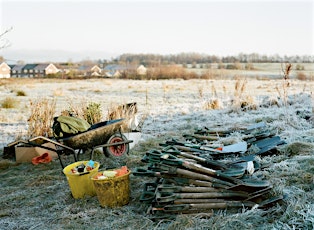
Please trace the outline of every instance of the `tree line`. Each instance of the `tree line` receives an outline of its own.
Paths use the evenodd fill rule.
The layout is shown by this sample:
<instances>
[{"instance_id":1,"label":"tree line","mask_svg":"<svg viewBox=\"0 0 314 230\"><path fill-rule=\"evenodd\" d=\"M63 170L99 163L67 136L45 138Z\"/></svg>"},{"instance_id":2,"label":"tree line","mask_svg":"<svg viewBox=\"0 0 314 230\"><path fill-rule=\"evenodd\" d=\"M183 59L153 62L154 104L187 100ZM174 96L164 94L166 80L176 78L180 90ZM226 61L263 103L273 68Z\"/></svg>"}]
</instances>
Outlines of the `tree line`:
<instances>
[{"instance_id":1,"label":"tree line","mask_svg":"<svg viewBox=\"0 0 314 230\"><path fill-rule=\"evenodd\" d=\"M184 53L164 55L156 54L133 54L127 53L121 55L115 59L110 62L119 63L138 64L142 64L148 67L151 67L163 65L181 64L183 65L187 64L200 63L233 63L237 62L244 63L281 63L285 62L296 63L314 63L314 56L308 55L298 56L300 55L288 56L281 56L277 54L273 55L263 55L256 53L247 54L241 53L235 56L221 56L204 54L196 53Z\"/></svg>"}]
</instances>

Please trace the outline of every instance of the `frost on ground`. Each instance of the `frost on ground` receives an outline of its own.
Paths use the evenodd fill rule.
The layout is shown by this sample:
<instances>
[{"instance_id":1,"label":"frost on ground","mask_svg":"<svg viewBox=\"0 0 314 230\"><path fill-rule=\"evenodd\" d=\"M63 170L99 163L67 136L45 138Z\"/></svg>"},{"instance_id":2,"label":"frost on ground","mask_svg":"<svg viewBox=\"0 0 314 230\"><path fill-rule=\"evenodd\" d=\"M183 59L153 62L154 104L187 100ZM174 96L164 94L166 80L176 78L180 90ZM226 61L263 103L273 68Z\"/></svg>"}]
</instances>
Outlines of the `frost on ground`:
<instances>
[{"instance_id":1,"label":"frost on ground","mask_svg":"<svg viewBox=\"0 0 314 230\"><path fill-rule=\"evenodd\" d=\"M0 84L0 98L12 97L19 101L18 108L0 110L0 149L16 139L24 138L27 133L27 123L30 113L29 102L41 98L56 99L56 117L63 110L69 109L69 105L90 102L100 103L104 121L107 117L108 109L113 105L137 102L139 111L138 118L143 121L141 140L130 153L129 159L121 161L128 164L130 168L140 165L140 160L152 143L155 147L161 141L173 138L182 138L182 134L191 134L198 128L219 128L225 130L233 128L242 128L261 121L265 122L271 131L287 142L288 148L284 148L279 156L267 156L262 160L273 165L262 174L276 185L274 192L288 194L287 203L284 207L278 207L265 212L260 210L246 210L234 215L228 215L222 211L218 216L208 218L178 216L173 220L162 220L154 222L145 215L145 210L139 202L139 196L144 182L132 177L131 200L129 205L113 210L100 208L95 197L75 201L70 195L64 175L60 173L59 162L54 162L49 165L32 166L31 164L11 165L4 169L0 169L2 193L0 195L0 202L2 206L0 213L0 225L6 229L80 229L84 228L97 229L194 229L198 228L207 229L261 229L261 225L266 229L313 229L314 224L313 207L314 182L313 169L314 162L313 153L314 136L311 92L314 88L314 82L292 81L287 91L287 98L282 98L278 90L282 91L282 80L274 80L260 81L252 79L248 80L240 96L236 93L235 80L187 80L139 81L106 79L58 81L48 80L21 79ZM219 101L219 109L213 109L208 105L214 100ZM24 91L26 96L16 96L17 89ZM108 159L108 164L115 164L112 159ZM239 104L234 104L236 100L243 101Z\"/></svg>"}]
</instances>

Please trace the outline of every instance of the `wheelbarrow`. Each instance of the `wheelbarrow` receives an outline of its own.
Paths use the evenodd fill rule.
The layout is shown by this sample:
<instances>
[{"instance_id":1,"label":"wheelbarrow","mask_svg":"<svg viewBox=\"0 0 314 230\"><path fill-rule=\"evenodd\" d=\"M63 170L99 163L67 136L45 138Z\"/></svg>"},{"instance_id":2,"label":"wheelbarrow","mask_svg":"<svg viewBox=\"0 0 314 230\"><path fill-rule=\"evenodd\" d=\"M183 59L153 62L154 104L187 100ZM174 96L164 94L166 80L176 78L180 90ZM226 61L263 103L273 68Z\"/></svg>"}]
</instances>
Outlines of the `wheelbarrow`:
<instances>
[{"instance_id":1,"label":"wheelbarrow","mask_svg":"<svg viewBox=\"0 0 314 230\"><path fill-rule=\"evenodd\" d=\"M111 120L98 123L91 126L87 131L67 137L63 138L56 139L52 139L45 137L41 136L35 137L27 141L21 141L13 142L7 146L12 147L17 144L21 142L29 144L30 146L34 146L55 151L58 155L59 160L63 169L65 166L62 160L61 155L73 155L75 162L79 160L80 153L89 149L91 150L90 159L93 159L94 155L94 151L99 148L103 148L103 155L107 157L113 156L114 157L120 157L129 153L129 143L133 143L133 140L129 140L122 134L121 130L121 126L124 119L118 119L116 120ZM52 149L42 146L42 144L46 143L49 142L55 145L56 149Z\"/></svg>"}]
</instances>

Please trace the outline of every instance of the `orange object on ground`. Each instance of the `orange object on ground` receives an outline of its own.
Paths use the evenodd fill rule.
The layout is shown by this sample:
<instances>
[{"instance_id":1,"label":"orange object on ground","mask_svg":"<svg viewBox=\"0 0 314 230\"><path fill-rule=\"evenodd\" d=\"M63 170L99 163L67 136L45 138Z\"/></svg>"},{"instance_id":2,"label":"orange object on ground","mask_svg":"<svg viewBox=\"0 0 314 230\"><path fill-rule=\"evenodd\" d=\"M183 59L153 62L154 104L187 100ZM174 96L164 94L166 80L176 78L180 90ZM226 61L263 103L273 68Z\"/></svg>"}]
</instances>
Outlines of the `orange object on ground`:
<instances>
[{"instance_id":1,"label":"orange object on ground","mask_svg":"<svg viewBox=\"0 0 314 230\"><path fill-rule=\"evenodd\" d=\"M32 158L32 162L35 166L36 165L40 163L48 163L52 161L52 157L48 154L50 153L45 153L40 156Z\"/></svg>"},{"instance_id":2,"label":"orange object on ground","mask_svg":"<svg viewBox=\"0 0 314 230\"><path fill-rule=\"evenodd\" d=\"M117 172L116 177L124 175L128 173L128 169L127 166L123 166L119 169L114 170Z\"/></svg>"}]
</instances>

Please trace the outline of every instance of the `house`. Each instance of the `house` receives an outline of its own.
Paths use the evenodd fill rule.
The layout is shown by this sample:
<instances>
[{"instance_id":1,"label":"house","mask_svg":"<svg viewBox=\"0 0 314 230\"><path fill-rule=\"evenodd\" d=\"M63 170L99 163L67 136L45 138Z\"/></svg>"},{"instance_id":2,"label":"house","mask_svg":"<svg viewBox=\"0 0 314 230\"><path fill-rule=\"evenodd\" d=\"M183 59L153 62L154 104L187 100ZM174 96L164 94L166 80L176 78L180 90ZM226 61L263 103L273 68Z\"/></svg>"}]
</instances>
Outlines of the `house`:
<instances>
[{"instance_id":1,"label":"house","mask_svg":"<svg viewBox=\"0 0 314 230\"><path fill-rule=\"evenodd\" d=\"M22 70L24 66L25 65L10 65L11 71L11 77L15 78L19 78L22 77Z\"/></svg>"},{"instance_id":2,"label":"house","mask_svg":"<svg viewBox=\"0 0 314 230\"><path fill-rule=\"evenodd\" d=\"M83 65L78 68L79 73L84 76L89 77L97 77L102 76L102 69L96 65L92 66L87 66Z\"/></svg>"},{"instance_id":3,"label":"house","mask_svg":"<svg viewBox=\"0 0 314 230\"><path fill-rule=\"evenodd\" d=\"M22 78L26 78L26 77L30 78L37 77L43 77L47 76L51 74L55 74L59 72L59 70L55 65L50 63L51 64L35 64L15 65L11 65L11 77Z\"/></svg>"},{"instance_id":4,"label":"house","mask_svg":"<svg viewBox=\"0 0 314 230\"><path fill-rule=\"evenodd\" d=\"M144 65L137 66L139 67L132 65L126 65L126 66L111 64L113 65L108 65L104 68L104 72L105 76L110 77L120 77L123 73L127 72L128 73L135 73L139 75L145 75L147 71L146 67L142 66Z\"/></svg>"},{"instance_id":5,"label":"house","mask_svg":"<svg viewBox=\"0 0 314 230\"><path fill-rule=\"evenodd\" d=\"M147 68L142 65L138 66L140 67L137 67L136 71L138 75L146 75L147 71Z\"/></svg>"},{"instance_id":6,"label":"house","mask_svg":"<svg viewBox=\"0 0 314 230\"><path fill-rule=\"evenodd\" d=\"M50 63L51 64L38 64L34 67L35 77L42 77L58 73L60 71L54 64Z\"/></svg>"},{"instance_id":7,"label":"house","mask_svg":"<svg viewBox=\"0 0 314 230\"><path fill-rule=\"evenodd\" d=\"M91 68L91 76L101 76L102 72L102 70L99 66L95 65Z\"/></svg>"},{"instance_id":8,"label":"house","mask_svg":"<svg viewBox=\"0 0 314 230\"><path fill-rule=\"evenodd\" d=\"M104 71L104 75L107 77L120 77L122 74L124 70L125 72L126 68L124 66L113 64L109 65L108 65L103 69Z\"/></svg>"},{"instance_id":9,"label":"house","mask_svg":"<svg viewBox=\"0 0 314 230\"><path fill-rule=\"evenodd\" d=\"M30 77L30 78L34 77L35 72L34 68L38 65L36 64L27 64L23 66L22 71L22 77Z\"/></svg>"},{"instance_id":10,"label":"house","mask_svg":"<svg viewBox=\"0 0 314 230\"><path fill-rule=\"evenodd\" d=\"M0 65L0 78L10 78L10 74L11 70L10 66L8 65L4 62L3 61Z\"/></svg>"}]
</instances>

